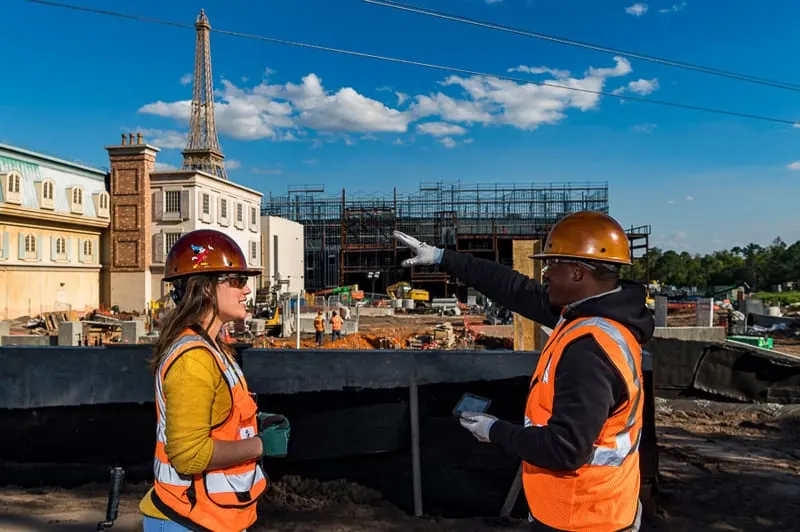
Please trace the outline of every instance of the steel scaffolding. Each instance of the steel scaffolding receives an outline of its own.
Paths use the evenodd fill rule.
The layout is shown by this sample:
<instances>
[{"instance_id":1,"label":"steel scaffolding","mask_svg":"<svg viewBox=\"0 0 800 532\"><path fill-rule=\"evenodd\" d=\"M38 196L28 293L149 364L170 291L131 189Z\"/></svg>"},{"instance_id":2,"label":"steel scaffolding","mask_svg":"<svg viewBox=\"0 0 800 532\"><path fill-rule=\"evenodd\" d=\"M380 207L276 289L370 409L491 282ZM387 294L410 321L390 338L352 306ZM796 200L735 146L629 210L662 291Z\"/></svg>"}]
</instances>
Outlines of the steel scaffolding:
<instances>
[{"instance_id":1,"label":"steel scaffolding","mask_svg":"<svg viewBox=\"0 0 800 532\"><path fill-rule=\"evenodd\" d=\"M421 183L418 192L399 194L396 188L388 195L348 195L344 189L337 195L326 195L322 186L291 187L285 195L269 195L264 201L261 214L287 218L303 224L305 237L306 288L311 291L342 285L365 282L368 272L380 271L383 286L403 277L398 264L409 252L398 248L391 232L400 230L433 245L479 254L503 262L510 262L510 242L515 239L543 238L555 222L567 214L583 210L609 212L608 183L445 184L440 183ZM410 279L415 282L448 282L449 276L430 268L413 270Z\"/></svg>"}]
</instances>

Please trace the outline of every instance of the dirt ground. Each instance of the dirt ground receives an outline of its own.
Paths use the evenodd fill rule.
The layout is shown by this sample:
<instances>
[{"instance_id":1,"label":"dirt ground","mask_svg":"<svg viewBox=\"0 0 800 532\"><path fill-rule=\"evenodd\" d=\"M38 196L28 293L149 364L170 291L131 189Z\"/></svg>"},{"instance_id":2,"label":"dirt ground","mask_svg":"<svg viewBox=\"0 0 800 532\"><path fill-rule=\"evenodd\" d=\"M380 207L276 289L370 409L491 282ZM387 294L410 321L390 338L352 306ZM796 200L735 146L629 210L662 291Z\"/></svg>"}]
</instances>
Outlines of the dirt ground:
<instances>
[{"instance_id":1,"label":"dirt ground","mask_svg":"<svg viewBox=\"0 0 800 532\"><path fill-rule=\"evenodd\" d=\"M657 424L660 448L661 514L643 530L682 532L701 530L735 532L784 531L797 530L797 520L800 515L800 405L787 406L769 405L725 405L708 401L668 400L658 399ZM385 501L378 492L345 481L321 482L290 476L275 484L261 505L259 523L251 530L345 532L365 532L369 531L454 532L526 530L523 521L492 519L451 519L413 518ZM104 515L107 489L105 485L88 485L74 490L0 488L0 529L7 531L92 531ZM120 509L120 518L111 530L130 531L139 530L138 501L147 489L146 485L126 485Z\"/></svg>"}]
</instances>

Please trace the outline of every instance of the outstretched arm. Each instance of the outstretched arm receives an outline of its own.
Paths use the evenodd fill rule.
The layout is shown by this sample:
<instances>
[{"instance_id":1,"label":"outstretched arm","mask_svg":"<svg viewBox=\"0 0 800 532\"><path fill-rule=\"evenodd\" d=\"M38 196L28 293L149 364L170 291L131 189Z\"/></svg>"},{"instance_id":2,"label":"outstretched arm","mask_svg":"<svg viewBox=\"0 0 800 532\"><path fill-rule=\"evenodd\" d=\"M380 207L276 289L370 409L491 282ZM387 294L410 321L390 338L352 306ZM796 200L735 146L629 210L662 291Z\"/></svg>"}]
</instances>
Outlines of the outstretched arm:
<instances>
[{"instance_id":1,"label":"outstretched arm","mask_svg":"<svg viewBox=\"0 0 800 532\"><path fill-rule=\"evenodd\" d=\"M394 235L399 242L411 248L414 256L401 262L403 267L439 264L443 270L455 275L468 285L473 287L494 301L514 312L548 327L554 327L558 321L560 309L551 305L546 291L543 286L534 280L508 267L492 261L476 258L470 255L434 247L404 233L395 230Z\"/></svg>"}]
</instances>

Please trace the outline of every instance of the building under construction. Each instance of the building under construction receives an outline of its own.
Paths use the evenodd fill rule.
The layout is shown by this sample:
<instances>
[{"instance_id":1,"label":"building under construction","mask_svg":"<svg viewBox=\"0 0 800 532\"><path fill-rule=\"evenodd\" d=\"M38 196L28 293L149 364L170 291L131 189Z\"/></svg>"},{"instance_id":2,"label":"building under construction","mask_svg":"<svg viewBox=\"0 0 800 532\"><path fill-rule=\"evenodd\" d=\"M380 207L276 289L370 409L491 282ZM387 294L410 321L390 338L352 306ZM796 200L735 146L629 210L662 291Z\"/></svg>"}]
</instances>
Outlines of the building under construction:
<instances>
[{"instance_id":1,"label":"building under construction","mask_svg":"<svg viewBox=\"0 0 800 532\"><path fill-rule=\"evenodd\" d=\"M381 292L387 285L400 280L410 280L415 287L421 283L436 296L453 293L455 280L437 268L414 268L410 272L398 266L409 252L398 248L391 232L400 230L425 242L512 265L512 240L544 238L553 224L565 215L583 210L609 212L608 183L463 184L423 183L415 193L401 194L395 189L391 195L348 195L344 189L337 195L326 195L323 187L309 186L290 188L286 195L265 197L262 214L287 218L303 224L305 236L305 288L309 291L358 283L367 291L372 289L371 272L381 272L374 289ZM629 229L634 259L645 255L648 249L650 226Z\"/></svg>"}]
</instances>

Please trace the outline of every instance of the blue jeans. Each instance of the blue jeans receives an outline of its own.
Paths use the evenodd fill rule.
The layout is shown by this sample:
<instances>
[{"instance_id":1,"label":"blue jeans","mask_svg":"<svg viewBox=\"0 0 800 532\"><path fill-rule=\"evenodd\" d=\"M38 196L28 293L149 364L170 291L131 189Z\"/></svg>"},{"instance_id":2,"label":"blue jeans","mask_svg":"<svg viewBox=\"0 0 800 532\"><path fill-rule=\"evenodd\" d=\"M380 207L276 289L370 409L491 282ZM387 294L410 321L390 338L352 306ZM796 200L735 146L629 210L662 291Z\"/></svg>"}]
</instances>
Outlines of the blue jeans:
<instances>
[{"instance_id":1,"label":"blue jeans","mask_svg":"<svg viewBox=\"0 0 800 532\"><path fill-rule=\"evenodd\" d=\"M185 527L172 521L155 518L147 516L144 516L143 521L143 532L191 532Z\"/></svg>"}]
</instances>

